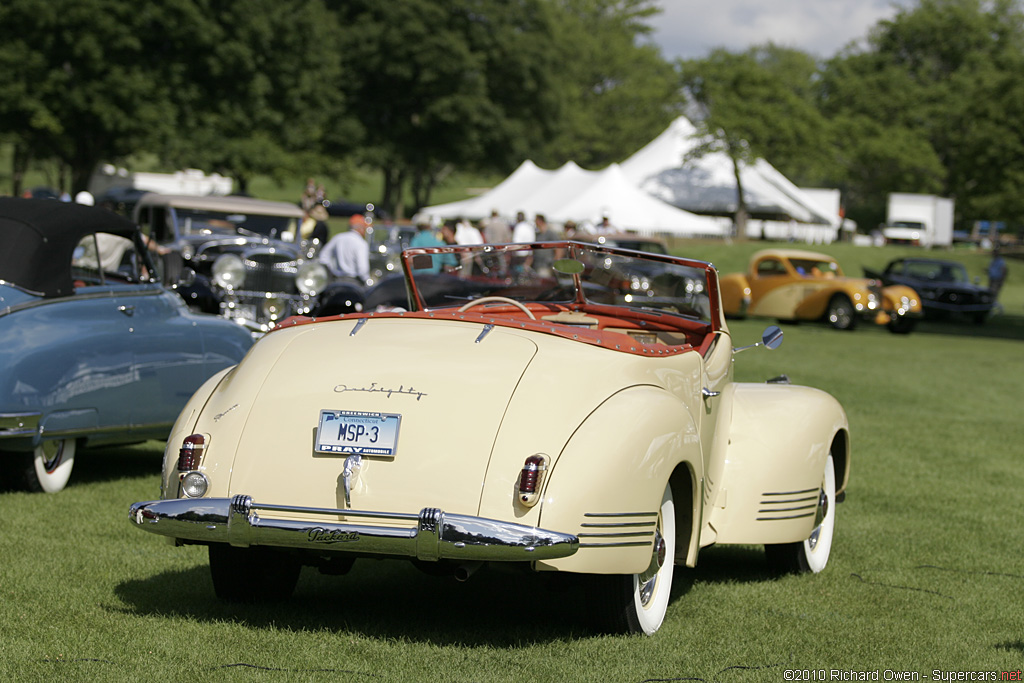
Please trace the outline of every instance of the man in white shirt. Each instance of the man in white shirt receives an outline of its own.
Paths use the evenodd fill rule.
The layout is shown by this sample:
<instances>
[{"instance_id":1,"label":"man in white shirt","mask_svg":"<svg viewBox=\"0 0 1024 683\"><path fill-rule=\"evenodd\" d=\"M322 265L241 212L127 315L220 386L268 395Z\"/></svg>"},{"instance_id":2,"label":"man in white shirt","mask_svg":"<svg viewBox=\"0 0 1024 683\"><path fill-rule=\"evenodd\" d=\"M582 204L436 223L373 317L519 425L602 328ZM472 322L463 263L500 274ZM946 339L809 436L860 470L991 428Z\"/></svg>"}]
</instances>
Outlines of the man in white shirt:
<instances>
[{"instance_id":1,"label":"man in white shirt","mask_svg":"<svg viewBox=\"0 0 1024 683\"><path fill-rule=\"evenodd\" d=\"M536 241L536 229L533 223L527 220L523 212L517 212L517 221L513 229L512 238L512 243L528 243Z\"/></svg>"},{"instance_id":2,"label":"man in white shirt","mask_svg":"<svg viewBox=\"0 0 1024 683\"><path fill-rule=\"evenodd\" d=\"M338 234L329 241L320 253L319 258L328 268L335 277L346 277L355 278L364 283L369 279L369 246L365 239L367 224L364 216L357 214L350 217L349 230Z\"/></svg>"}]
</instances>

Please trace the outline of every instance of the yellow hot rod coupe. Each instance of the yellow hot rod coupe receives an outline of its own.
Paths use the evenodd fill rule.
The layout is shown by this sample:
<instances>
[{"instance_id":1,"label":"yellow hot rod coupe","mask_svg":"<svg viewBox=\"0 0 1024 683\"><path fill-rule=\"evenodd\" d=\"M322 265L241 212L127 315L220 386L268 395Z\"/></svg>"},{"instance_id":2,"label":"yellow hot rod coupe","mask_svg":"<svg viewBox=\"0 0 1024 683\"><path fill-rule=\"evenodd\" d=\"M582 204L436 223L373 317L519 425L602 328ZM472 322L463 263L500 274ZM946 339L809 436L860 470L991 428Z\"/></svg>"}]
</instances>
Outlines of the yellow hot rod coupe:
<instances>
[{"instance_id":1,"label":"yellow hot rod coupe","mask_svg":"<svg viewBox=\"0 0 1024 683\"><path fill-rule=\"evenodd\" d=\"M695 566L700 549L713 544L763 544L768 561L783 571L822 571L830 555L837 505L847 485L851 457L847 417L831 395L779 379L763 383L733 382L733 344L720 306L717 273L707 262L575 242L416 248L401 252L408 294L405 306L322 319L292 318L259 340L237 367L214 376L193 396L174 427L164 457L161 499L131 505L129 519L140 528L188 544L207 544L214 591L221 599L246 601L290 596L302 565L342 574L356 558L403 558L464 579L480 567L505 564L531 571L580 575L605 630L653 634L666 616L675 566ZM782 340L778 328L769 328L759 344L773 349ZM443 259L466 270L432 273L433 259Z\"/></svg>"},{"instance_id":2,"label":"yellow hot rod coupe","mask_svg":"<svg viewBox=\"0 0 1024 683\"><path fill-rule=\"evenodd\" d=\"M795 249L770 249L757 252L752 256L747 273L729 274L721 278L721 299L725 314L732 317L757 316L789 321L806 320L823 320L836 329L852 329L862 320L887 326L893 333L909 333L923 314L921 298L912 288L904 285L883 286L877 279L845 277L837 261L828 255Z\"/></svg>"}]
</instances>

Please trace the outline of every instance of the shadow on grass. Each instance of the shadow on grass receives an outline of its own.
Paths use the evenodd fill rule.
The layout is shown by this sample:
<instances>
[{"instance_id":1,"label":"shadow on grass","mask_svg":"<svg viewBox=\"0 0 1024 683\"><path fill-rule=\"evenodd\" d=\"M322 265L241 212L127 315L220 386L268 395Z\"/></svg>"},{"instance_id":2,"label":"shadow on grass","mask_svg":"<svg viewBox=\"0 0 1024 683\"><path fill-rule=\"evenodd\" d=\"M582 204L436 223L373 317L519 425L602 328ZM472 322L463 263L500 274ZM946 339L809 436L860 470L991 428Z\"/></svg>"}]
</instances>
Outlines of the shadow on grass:
<instances>
[{"instance_id":1,"label":"shadow on grass","mask_svg":"<svg viewBox=\"0 0 1024 683\"><path fill-rule=\"evenodd\" d=\"M69 485L97 483L156 475L161 471L163 452L163 442L148 441L143 443L124 446L107 446L82 449L76 452L74 468Z\"/></svg>"},{"instance_id":2,"label":"shadow on grass","mask_svg":"<svg viewBox=\"0 0 1024 683\"><path fill-rule=\"evenodd\" d=\"M955 318L920 321L911 334L930 334L954 336L988 338L1024 340L1024 316L1000 314L991 317L983 324L976 324L966 319L962 320Z\"/></svg>"},{"instance_id":3,"label":"shadow on grass","mask_svg":"<svg viewBox=\"0 0 1024 683\"><path fill-rule=\"evenodd\" d=\"M604 636L588 620L588 603L600 597L571 575L538 573L485 567L461 584L450 577L430 577L403 560L359 559L347 576L326 576L304 567L294 596L288 601L252 605L224 603L215 598L207 566L166 573L122 583L115 592L128 606L126 613L214 622L232 621L256 628L286 628L297 631L326 630L356 632L367 637L475 647L527 647L535 644ZM765 567L763 552L757 549L732 548L705 550L698 569L676 568L670 603L684 599L696 582L757 582L774 578Z\"/></svg>"},{"instance_id":4,"label":"shadow on grass","mask_svg":"<svg viewBox=\"0 0 1024 683\"><path fill-rule=\"evenodd\" d=\"M771 570L768 566L762 546L712 546L702 550L696 568L688 570L694 583L718 584L723 583L759 583L779 579L779 574Z\"/></svg>"}]
</instances>

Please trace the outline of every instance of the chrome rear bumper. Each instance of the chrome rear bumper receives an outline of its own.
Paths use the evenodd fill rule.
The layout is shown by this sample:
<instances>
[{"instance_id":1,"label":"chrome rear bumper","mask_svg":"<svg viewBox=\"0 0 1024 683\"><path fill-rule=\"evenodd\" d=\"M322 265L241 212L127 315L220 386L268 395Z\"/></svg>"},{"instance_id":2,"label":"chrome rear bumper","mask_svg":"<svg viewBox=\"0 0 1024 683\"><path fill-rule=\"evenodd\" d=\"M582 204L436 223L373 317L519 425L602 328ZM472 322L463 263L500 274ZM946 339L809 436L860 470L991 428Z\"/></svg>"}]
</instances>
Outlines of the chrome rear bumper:
<instances>
[{"instance_id":1,"label":"chrome rear bumper","mask_svg":"<svg viewBox=\"0 0 1024 683\"><path fill-rule=\"evenodd\" d=\"M428 561L447 559L486 562L547 560L569 556L577 551L579 543L577 536L502 521L444 512L434 508L425 508L418 513L392 513L290 506L254 503L250 496L239 495L232 498L176 499L135 503L130 508L130 519L138 528L173 538L201 542L219 542L241 547L255 546L284 547L317 551L362 553L399 556ZM264 518L256 512L284 512L325 519L317 522ZM407 522L410 526L373 526L374 519ZM329 521L342 516L346 521Z\"/></svg>"}]
</instances>

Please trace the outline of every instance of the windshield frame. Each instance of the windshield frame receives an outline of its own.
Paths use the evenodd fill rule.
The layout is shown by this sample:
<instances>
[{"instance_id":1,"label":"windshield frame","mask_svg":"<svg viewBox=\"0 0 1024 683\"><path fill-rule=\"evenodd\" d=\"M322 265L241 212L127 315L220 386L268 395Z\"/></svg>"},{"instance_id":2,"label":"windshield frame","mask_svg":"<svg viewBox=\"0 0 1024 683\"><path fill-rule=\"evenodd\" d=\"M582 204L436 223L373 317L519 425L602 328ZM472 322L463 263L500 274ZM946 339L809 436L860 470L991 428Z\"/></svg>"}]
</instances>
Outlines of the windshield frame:
<instances>
[{"instance_id":1,"label":"windshield frame","mask_svg":"<svg viewBox=\"0 0 1024 683\"><path fill-rule=\"evenodd\" d=\"M709 325L715 331L725 328L724 316L721 310L717 271L711 263L695 259L642 252L578 241L552 241L525 244L477 245L406 248L400 253L412 310L424 312L459 308L460 301L448 306L429 306L416 279L421 276L414 272L414 258L427 255L454 255L456 262L462 262L461 255L470 260L474 255L494 255L509 256L539 249L560 249L565 251L565 258L578 258L586 252L601 256L628 258L650 263L685 267L693 269L703 274L709 308L706 320L692 315L621 303L609 304L586 299L582 278L579 273L571 275L575 291L571 301L561 300L557 301L523 300L541 305L555 305L576 310L628 310L633 315L649 314L661 317L668 316L692 323L696 322Z\"/></svg>"}]
</instances>

